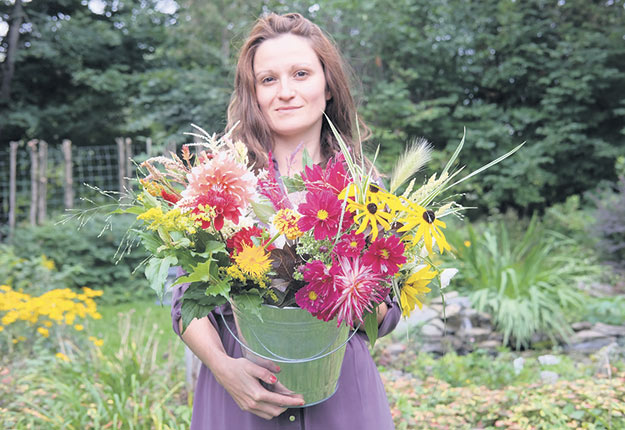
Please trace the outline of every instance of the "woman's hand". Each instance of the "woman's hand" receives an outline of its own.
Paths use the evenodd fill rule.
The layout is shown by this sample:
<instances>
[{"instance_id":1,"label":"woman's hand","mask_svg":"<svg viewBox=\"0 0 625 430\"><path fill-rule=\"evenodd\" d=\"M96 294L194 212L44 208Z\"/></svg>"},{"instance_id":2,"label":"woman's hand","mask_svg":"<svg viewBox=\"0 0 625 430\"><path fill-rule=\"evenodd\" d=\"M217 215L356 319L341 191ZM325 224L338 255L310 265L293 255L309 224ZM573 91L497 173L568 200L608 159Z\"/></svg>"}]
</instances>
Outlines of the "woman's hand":
<instances>
[{"instance_id":1,"label":"woman's hand","mask_svg":"<svg viewBox=\"0 0 625 430\"><path fill-rule=\"evenodd\" d=\"M291 393L278 383L275 375L268 370L244 358L238 358L224 357L216 367L213 372L217 380L227 391L242 410L250 412L262 418L269 420L283 413L289 406L302 406L304 401L301 395ZM283 393L271 392L261 385L260 380L271 385L278 384L279 391Z\"/></svg>"}]
</instances>

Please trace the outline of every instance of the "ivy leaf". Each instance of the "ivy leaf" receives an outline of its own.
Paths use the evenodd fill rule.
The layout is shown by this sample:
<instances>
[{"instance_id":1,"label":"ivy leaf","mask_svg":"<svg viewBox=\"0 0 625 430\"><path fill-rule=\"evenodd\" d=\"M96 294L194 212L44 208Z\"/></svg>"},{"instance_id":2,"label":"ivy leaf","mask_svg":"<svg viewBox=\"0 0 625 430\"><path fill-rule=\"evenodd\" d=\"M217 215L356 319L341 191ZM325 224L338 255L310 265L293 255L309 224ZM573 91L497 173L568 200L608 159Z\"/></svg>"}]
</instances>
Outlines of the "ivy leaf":
<instances>
[{"instance_id":1,"label":"ivy leaf","mask_svg":"<svg viewBox=\"0 0 625 430\"><path fill-rule=\"evenodd\" d=\"M376 307L373 312L366 312L364 319L365 327L365 331L369 339L372 348L373 348L378 337L378 327Z\"/></svg>"},{"instance_id":2,"label":"ivy leaf","mask_svg":"<svg viewBox=\"0 0 625 430\"><path fill-rule=\"evenodd\" d=\"M156 292L161 302L164 294L165 281L167 277L169 268L177 263L177 258L174 256L167 256L163 258L151 257L145 269L145 274L150 283L150 287Z\"/></svg>"}]
</instances>

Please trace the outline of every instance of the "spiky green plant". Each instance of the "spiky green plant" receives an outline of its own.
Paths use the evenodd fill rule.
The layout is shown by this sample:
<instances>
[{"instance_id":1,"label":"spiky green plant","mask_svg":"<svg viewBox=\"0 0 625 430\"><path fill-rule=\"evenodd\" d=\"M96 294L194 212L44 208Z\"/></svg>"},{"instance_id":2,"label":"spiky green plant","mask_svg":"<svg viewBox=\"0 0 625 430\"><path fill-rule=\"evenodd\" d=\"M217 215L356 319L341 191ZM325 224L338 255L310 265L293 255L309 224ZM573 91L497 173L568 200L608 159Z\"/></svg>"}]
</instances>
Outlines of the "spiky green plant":
<instances>
[{"instance_id":1,"label":"spiky green plant","mask_svg":"<svg viewBox=\"0 0 625 430\"><path fill-rule=\"evenodd\" d=\"M533 217L521 238L514 240L510 238L505 224L489 225L480 236L469 225L468 230L470 246L456 245L462 251L458 253L465 285L475 308L492 315L496 328L504 334L504 344L513 343L516 348L529 345L534 334L543 333L553 340L566 340L571 333L565 313L580 310L585 295L577 288L579 282L598 274L597 266L583 260L570 251L574 245L571 240L557 233L544 230L539 223L538 217Z\"/></svg>"}]
</instances>

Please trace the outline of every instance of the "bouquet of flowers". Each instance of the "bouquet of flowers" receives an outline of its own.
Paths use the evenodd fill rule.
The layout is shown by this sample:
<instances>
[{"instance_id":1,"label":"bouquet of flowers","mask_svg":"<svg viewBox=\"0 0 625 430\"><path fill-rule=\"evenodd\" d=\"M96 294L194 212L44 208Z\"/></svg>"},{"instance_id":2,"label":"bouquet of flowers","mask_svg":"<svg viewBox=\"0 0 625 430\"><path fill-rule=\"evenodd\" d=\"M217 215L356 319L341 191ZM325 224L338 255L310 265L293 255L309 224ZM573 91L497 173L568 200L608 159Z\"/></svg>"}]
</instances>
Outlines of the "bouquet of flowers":
<instances>
[{"instance_id":1,"label":"bouquet of flowers","mask_svg":"<svg viewBox=\"0 0 625 430\"><path fill-rule=\"evenodd\" d=\"M266 169L256 170L250 167L245 143L232 140L229 133L219 138L195 126L197 143L184 146L180 155L151 158L141 164L145 174L139 180L140 190L135 199L117 211L134 213L143 224L137 232L151 256L145 270L152 287L162 296L168 268L180 265L187 274L176 281L191 284L182 297L182 318L184 330L192 319L206 316L214 307L232 301L241 311L257 313L263 303L278 306L300 306L319 319L354 326L363 323L371 342L377 338L376 308L389 294L399 300L404 316L408 316L421 302L432 281L444 287L454 273L454 269L440 270L434 262L434 254L451 250L444 236L445 223L440 219L464 209L455 202L438 203L447 190L514 153L520 146L460 180L455 180L460 170L450 171L464 143L464 138L440 175L434 175L418 188L413 178L399 195L399 191L429 159L431 148L423 140L410 147L399 161L391 177L389 190L384 189L372 166L356 159L335 131L342 150L323 167L312 164L304 151L302 173L281 179L271 161Z\"/></svg>"}]
</instances>

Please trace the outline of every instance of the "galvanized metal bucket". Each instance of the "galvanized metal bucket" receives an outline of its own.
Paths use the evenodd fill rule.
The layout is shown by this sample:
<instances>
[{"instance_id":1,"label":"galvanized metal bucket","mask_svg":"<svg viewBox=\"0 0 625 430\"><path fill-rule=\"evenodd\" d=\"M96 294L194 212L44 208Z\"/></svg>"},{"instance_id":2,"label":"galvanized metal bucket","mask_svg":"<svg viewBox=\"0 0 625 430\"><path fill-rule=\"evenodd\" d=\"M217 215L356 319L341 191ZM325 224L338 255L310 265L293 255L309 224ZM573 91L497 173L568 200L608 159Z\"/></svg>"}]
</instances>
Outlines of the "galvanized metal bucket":
<instances>
[{"instance_id":1,"label":"galvanized metal bucket","mask_svg":"<svg viewBox=\"0 0 625 430\"><path fill-rule=\"evenodd\" d=\"M280 391L286 389L303 396L305 403L304 407L320 403L332 396L336 391L347 342L355 332L350 337L348 328L343 324L338 328L335 321L325 322L317 319L304 309L293 307L280 308L269 305L262 305L260 316L242 312L232 305L238 336L232 333L241 345L244 357L270 370L279 365L278 382L284 387L266 386L269 390Z\"/></svg>"}]
</instances>

